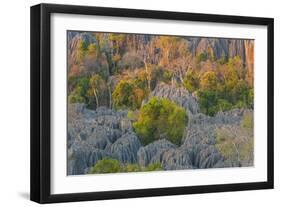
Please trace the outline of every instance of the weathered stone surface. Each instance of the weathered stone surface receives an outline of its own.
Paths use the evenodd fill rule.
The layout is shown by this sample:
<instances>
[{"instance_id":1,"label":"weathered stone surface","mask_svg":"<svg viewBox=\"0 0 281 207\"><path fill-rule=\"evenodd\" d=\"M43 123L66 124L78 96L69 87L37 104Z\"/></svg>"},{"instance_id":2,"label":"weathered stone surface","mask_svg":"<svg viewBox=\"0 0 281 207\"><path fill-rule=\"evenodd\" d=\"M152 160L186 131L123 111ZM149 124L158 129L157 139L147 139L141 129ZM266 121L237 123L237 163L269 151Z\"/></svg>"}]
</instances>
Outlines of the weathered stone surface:
<instances>
[{"instance_id":1,"label":"weathered stone surface","mask_svg":"<svg viewBox=\"0 0 281 207\"><path fill-rule=\"evenodd\" d=\"M189 43L189 48L192 53L194 56L198 55L207 51L212 54L213 54L214 58L219 59L223 57L228 58L232 58L236 56L240 56L242 60L249 70L253 70L253 61L254 41L250 40L228 39L206 38L199 38L193 37L191 38L187 38L187 39Z\"/></svg>"},{"instance_id":2,"label":"weathered stone surface","mask_svg":"<svg viewBox=\"0 0 281 207\"><path fill-rule=\"evenodd\" d=\"M162 83L161 83L157 85L156 88L152 91L151 96L154 96L162 98L166 98L176 103L181 106L187 111L189 115L191 114L195 114L199 113L199 106L195 97L184 88L182 87L178 87L169 85Z\"/></svg>"},{"instance_id":3,"label":"weathered stone surface","mask_svg":"<svg viewBox=\"0 0 281 207\"><path fill-rule=\"evenodd\" d=\"M143 166L147 166L148 164L155 163L161 163L163 158L163 153L168 150L170 149L174 149L177 147L166 139L160 139L162 140L158 140L146 146L142 147L141 147L137 153L138 159L138 163Z\"/></svg>"},{"instance_id":4,"label":"weathered stone surface","mask_svg":"<svg viewBox=\"0 0 281 207\"><path fill-rule=\"evenodd\" d=\"M190 158L189 153L189 149L188 149L180 147L176 149L171 149L163 153L163 158L161 163L165 170L175 170L186 169L190 169L194 168L192 165L192 161Z\"/></svg>"},{"instance_id":5,"label":"weathered stone surface","mask_svg":"<svg viewBox=\"0 0 281 207\"><path fill-rule=\"evenodd\" d=\"M96 41L96 40L93 35L89 34L91 33L83 32L84 33L76 32L68 32L68 59L70 62L70 64L74 63L75 59L76 61L77 54L77 50L78 44L80 40L83 40L87 45L91 43L95 43Z\"/></svg>"},{"instance_id":6,"label":"weathered stone surface","mask_svg":"<svg viewBox=\"0 0 281 207\"><path fill-rule=\"evenodd\" d=\"M140 146L140 142L132 130L131 122L127 119L127 112L123 111L116 112L112 110L102 107L97 108L97 110L93 111L86 108L84 104L69 104L68 109L68 132L67 136L68 156L68 175L77 174L83 174L87 172L89 168L95 164L99 160L108 157L116 158L122 162L137 162L137 152Z\"/></svg>"},{"instance_id":7,"label":"weathered stone surface","mask_svg":"<svg viewBox=\"0 0 281 207\"><path fill-rule=\"evenodd\" d=\"M160 163L165 170L196 169L230 167L253 166L253 158L240 161L226 159L221 155L216 147L216 131L218 128L235 129L239 129L243 117L245 113L253 112L250 110L245 110L237 109L225 112L219 112L213 118L200 113L195 113L189 121L183 137L183 142L181 146L177 146L165 139L158 140L145 146L141 146L139 139L133 131L131 122L128 120L126 111L116 111L101 107L94 111L88 109L82 104L70 104L68 108L69 112L68 123L68 174L70 175L87 173L90 167L94 165L97 161L107 157L117 159L122 163L137 163L142 166L146 166L153 163ZM167 95L167 97L173 98L173 96Z\"/></svg>"},{"instance_id":8,"label":"weathered stone surface","mask_svg":"<svg viewBox=\"0 0 281 207\"><path fill-rule=\"evenodd\" d=\"M185 136L183 145L181 147L189 149L189 154L192 165L195 168L203 168L226 167L234 167L247 166L246 163L231 162L227 160L220 154L215 146L216 142L215 135L216 137L216 129L223 126L231 126L235 128L239 127L242 118L245 113L249 112L249 110L236 109L231 111L223 112L219 112L216 116L212 117L207 116L203 114L196 114L190 122Z\"/></svg>"},{"instance_id":9,"label":"weathered stone surface","mask_svg":"<svg viewBox=\"0 0 281 207\"><path fill-rule=\"evenodd\" d=\"M110 153L113 157L117 159L123 163L136 163L137 161L137 153L141 145L140 141L134 133L126 133L120 138L110 146Z\"/></svg>"},{"instance_id":10,"label":"weathered stone surface","mask_svg":"<svg viewBox=\"0 0 281 207\"><path fill-rule=\"evenodd\" d=\"M89 145L83 141L81 142L74 142L68 150L68 153L67 158L68 156L67 173L69 175L76 175L83 174L87 173L88 169L95 164L99 160L105 157L106 157L110 156L104 151L96 148L92 145Z\"/></svg>"}]
</instances>

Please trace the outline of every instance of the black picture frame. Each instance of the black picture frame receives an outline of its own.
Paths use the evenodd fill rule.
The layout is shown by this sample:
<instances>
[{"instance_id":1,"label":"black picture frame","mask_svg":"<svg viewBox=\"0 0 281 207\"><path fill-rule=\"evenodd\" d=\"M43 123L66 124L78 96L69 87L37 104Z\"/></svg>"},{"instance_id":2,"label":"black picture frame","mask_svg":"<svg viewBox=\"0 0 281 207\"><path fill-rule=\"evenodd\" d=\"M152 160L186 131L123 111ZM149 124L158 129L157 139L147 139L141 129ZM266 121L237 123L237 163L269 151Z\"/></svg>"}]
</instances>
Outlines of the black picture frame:
<instances>
[{"instance_id":1,"label":"black picture frame","mask_svg":"<svg viewBox=\"0 0 281 207\"><path fill-rule=\"evenodd\" d=\"M30 191L30 200L40 203L47 203L111 199L158 196L204 193L232 191L252 190L261 189L272 189L274 186L274 149L273 145L274 123L274 73L273 69L274 65L274 20L269 18L221 15L160 11L111 8L80 6L46 4L40 4L31 7L31 35L30 39L31 45L31 54L30 58L31 66L31 107L31 150L30 154L31 158ZM50 34L51 30L50 15L53 13L59 13L123 17L144 18L168 20L175 20L214 23L224 23L267 26L267 73L268 77L267 84L267 102L267 125L268 129L267 134L267 181L263 182L255 182L231 184L226 184L195 186L160 188L129 190L98 192L91 192L67 194L51 194L50 191L50 172L51 168L50 155L51 145L50 141L51 117L50 111L51 103L51 94L50 45Z\"/></svg>"}]
</instances>

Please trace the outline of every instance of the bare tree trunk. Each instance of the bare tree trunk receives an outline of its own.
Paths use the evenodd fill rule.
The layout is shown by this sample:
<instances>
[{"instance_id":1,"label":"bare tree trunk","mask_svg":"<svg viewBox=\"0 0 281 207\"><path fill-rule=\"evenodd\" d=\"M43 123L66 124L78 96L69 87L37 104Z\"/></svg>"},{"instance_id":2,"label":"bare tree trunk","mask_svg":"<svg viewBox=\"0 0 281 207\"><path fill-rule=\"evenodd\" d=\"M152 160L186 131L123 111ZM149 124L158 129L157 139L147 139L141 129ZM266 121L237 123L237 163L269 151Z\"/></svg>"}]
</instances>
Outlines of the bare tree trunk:
<instances>
[{"instance_id":1,"label":"bare tree trunk","mask_svg":"<svg viewBox=\"0 0 281 207\"><path fill-rule=\"evenodd\" d=\"M94 88L94 93L97 107L96 108L100 107L99 106L99 103L97 93L95 89Z\"/></svg>"},{"instance_id":2,"label":"bare tree trunk","mask_svg":"<svg viewBox=\"0 0 281 207\"><path fill-rule=\"evenodd\" d=\"M237 154L237 158L239 163L240 163L240 154L238 149L235 143L233 141L232 143L233 145Z\"/></svg>"},{"instance_id":3,"label":"bare tree trunk","mask_svg":"<svg viewBox=\"0 0 281 207\"><path fill-rule=\"evenodd\" d=\"M175 84L175 82L174 73L171 79L172 86L176 85Z\"/></svg>"},{"instance_id":4,"label":"bare tree trunk","mask_svg":"<svg viewBox=\"0 0 281 207\"><path fill-rule=\"evenodd\" d=\"M145 68L147 74L148 84L148 88L150 92L151 90L151 73L148 68L146 61L147 60L144 60Z\"/></svg>"},{"instance_id":5,"label":"bare tree trunk","mask_svg":"<svg viewBox=\"0 0 281 207\"><path fill-rule=\"evenodd\" d=\"M179 73L179 78L182 84L184 84L183 75L181 71Z\"/></svg>"},{"instance_id":6,"label":"bare tree trunk","mask_svg":"<svg viewBox=\"0 0 281 207\"><path fill-rule=\"evenodd\" d=\"M108 83L107 86L108 86L109 100L109 107L111 110L112 105L112 101L111 92L110 83Z\"/></svg>"}]
</instances>

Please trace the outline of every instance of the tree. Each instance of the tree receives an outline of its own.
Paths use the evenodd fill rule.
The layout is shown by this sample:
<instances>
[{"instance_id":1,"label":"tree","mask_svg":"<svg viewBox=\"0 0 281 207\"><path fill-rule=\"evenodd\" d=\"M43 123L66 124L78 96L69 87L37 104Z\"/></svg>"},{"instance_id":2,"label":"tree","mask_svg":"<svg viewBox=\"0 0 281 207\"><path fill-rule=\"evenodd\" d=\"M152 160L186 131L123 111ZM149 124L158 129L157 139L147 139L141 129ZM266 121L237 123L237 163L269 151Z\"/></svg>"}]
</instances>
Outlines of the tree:
<instances>
[{"instance_id":1,"label":"tree","mask_svg":"<svg viewBox=\"0 0 281 207\"><path fill-rule=\"evenodd\" d=\"M113 100L113 104L116 109L121 109L125 108L134 110L139 108L141 105L142 101L146 98L148 93L147 94L146 88L143 87L143 83L141 79L137 79L135 80L122 80L118 83L113 92L112 96Z\"/></svg>"},{"instance_id":2,"label":"tree","mask_svg":"<svg viewBox=\"0 0 281 207\"><path fill-rule=\"evenodd\" d=\"M97 45L92 43L90 45L89 43L87 50L89 55L93 55L97 56L98 54L97 49L98 51L97 46Z\"/></svg>"},{"instance_id":3,"label":"tree","mask_svg":"<svg viewBox=\"0 0 281 207\"><path fill-rule=\"evenodd\" d=\"M201 111L206 114L209 115L213 116L218 110L217 105L217 95L215 91L205 90L200 90L199 93L199 103Z\"/></svg>"},{"instance_id":4,"label":"tree","mask_svg":"<svg viewBox=\"0 0 281 207\"><path fill-rule=\"evenodd\" d=\"M167 99L153 97L147 104L143 105L140 110L139 115L137 121L133 125L135 131L140 138L141 142L144 144L149 144L149 143L159 139L165 138L178 145L182 142L181 141L185 127L187 119L187 115L184 109L176 104Z\"/></svg>"},{"instance_id":5,"label":"tree","mask_svg":"<svg viewBox=\"0 0 281 207\"><path fill-rule=\"evenodd\" d=\"M77 52L76 54L77 60L79 63L82 62L82 61L84 58L87 52L88 46L85 41L80 39L77 44Z\"/></svg>"},{"instance_id":6,"label":"tree","mask_svg":"<svg viewBox=\"0 0 281 207\"><path fill-rule=\"evenodd\" d=\"M250 108L254 108L254 89L252 88L250 88L248 92L248 105Z\"/></svg>"},{"instance_id":7,"label":"tree","mask_svg":"<svg viewBox=\"0 0 281 207\"><path fill-rule=\"evenodd\" d=\"M117 63L120 61L122 53L123 45L125 41L127 35L123 34L110 33L108 37L108 39L110 42L111 49L110 54L111 52L110 56L112 63L112 67L116 70Z\"/></svg>"},{"instance_id":8,"label":"tree","mask_svg":"<svg viewBox=\"0 0 281 207\"><path fill-rule=\"evenodd\" d=\"M199 75L196 71L192 70L189 70L186 75L184 79L184 80L183 84L186 89L190 92L192 93L193 92L199 89L200 81Z\"/></svg>"},{"instance_id":9,"label":"tree","mask_svg":"<svg viewBox=\"0 0 281 207\"><path fill-rule=\"evenodd\" d=\"M89 86L89 78L87 77L84 77L80 78L77 84L74 88L74 90L70 93L69 98L70 102L73 103L86 103L88 102L88 98L87 93Z\"/></svg>"},{"instance_id":10,"label":"tree","mask_svg":"<svg viewBox=\"0 0 281 207\"><path fill-rule=\"evenodd\" d=\"M107 90L108 88L106 82L97 74L95 75L93 75L89 80L89 85L87 93L90 107L94 107L94 104L97 109L100 105L100 98L103 102L103 105L107 105L106 101L108 92ZM92 96L93 98L94 96L94 102L93 100Z\"/></svg>"},{"instance_id":11,"label":"tree","mask_svg":"<svg viewBox=\"0 0 281 207\"><path fill-rule=\"evenodd\" d=\"M181 38L177 37L176 37L163 36L159 37L157 46L161 48L161 54L160 65L165 68L172 72L173 76L172 78L172 82L177 81L183 84L184 80L184 77L189 68L191 68L192 58L192 54L189 52L188 47L187 41Z\"/></svg>"},{"instance_id":12,"label":"tree","mask_svg":"<svg viewBox=\"0 0 281 207\"><path fill-rule=\"evenodd\" d=\"M133 105L131 96L133 92L133 87L131 83L130 85L130 82L123 80L121 80L117 85L114 90L112 96L113 100L113 104L116 109L127 107L132 107L132 105Z\"/></svg>"},{"instance_id":13,"label":"tree","mask_svg":"<svg viewBox=\"0 0 281 207\"><path fill-rule=\"evenodd\" d=\"M245 79L246 77L246 72L247 72L244 66L243 61L240 56L236 56L234 57L229 59L228 63L227 64L229 69L235 70L239 79Z\"/></svg>"},{"instance_id":14,"label":"tree","mask_svg":"<svg viewBox=\"0 0 281 207\"><path fill-rule=\"evenodd\" d=\"M213 91L213 92L217 90L218 79L216 73L213 71L208 71L204 73L200 79L200 86L201 90L212 91Z\"/></svg>"},{"instance_id":15,"label":"tree","mask_svg":"<svg viewBox=\"0 0 281 207\"><path fill-rule=\"evenodd\" d=\"M203 62L207 60L208 56L207 52L202 52L196 56L196 62L198 63Z\"/></svg>"}]
</instances>

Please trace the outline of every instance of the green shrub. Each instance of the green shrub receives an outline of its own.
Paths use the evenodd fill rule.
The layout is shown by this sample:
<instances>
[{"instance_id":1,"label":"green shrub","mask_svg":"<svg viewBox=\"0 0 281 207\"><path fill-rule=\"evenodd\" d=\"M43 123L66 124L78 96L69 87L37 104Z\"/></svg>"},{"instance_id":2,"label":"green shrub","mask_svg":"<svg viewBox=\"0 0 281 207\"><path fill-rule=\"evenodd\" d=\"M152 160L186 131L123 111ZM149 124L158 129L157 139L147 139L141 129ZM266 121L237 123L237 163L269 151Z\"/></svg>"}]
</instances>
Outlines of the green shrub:
<instances>
[{"instance_id":1,"label":"green shrub","mask_svg":"<svg viewBox=\"0 0 281 207\"><path fill-rule=\"evenodd\" d=\"M139 112L136 110L137 111L133 111L129 110L127 114L127 116L130 121L135 122L137 120Z\"/></svg>"},{"instance_id":2,"label":"green shrub","mask_svg":"<svg viewBox=\"0 0 281 207\"><path fill-rule=\"evenodd\" d=\"M137 164L127 164L123 167L123 171L126 172L138 172L142 171L141 167Z\"/></svg>"},{"instance_id":3,"label":"green shrub","mask_svg":"<svg viewBox=\"0 0 281 207\"><path fill-rule=\"evenodd\" d=\"M137 164L126 163L124 164L120 163L119 160L114 159L110 158L105 158L101 160L100 160L93 166L91 168L89 172L89 174L108 173L128 172L136 172L155 171L161 170L164 168L162 168L160 163L156 163L150 164L146 167L141 166Z\"/></svg>"},{"instance_id":4,"label":"green shrub","mask_svg":"<svg viewBox=\"0 0 281 207\"><path fill-rule=\"evenodd\" d=\"M231 102L230 104L227 100L223 99L218 99L218 104L217 102L218 106L218 110L221 111L226 111L231 109L232 107Z\"/></svg>"},{"instance_id":5,"label":"green shrub","mask_svg":"<svg viewBox=\"0 0 281 207\"><path fill-rule=\"evenodd\" d=\"M151 163L153 164L149 164L143 171L158 171L163 169L160 163Z\"/></svg>"},{"instance_id":6,"label":"green shrub","mask_svg":"<svg viewBox=\"0 0 281 207\"><path fill-rule=\"evenodd\" d=\"M199 103L201 111L206 114L211 116L216 115L214 114L218 111L217 104L217 92L212 91L208 90L202 91L202 90L198 92L199 98Z\"/></svg>"},{"instance_id":7,"label":"green shrub","mask_svg":"<svg viewBox=\"0 0 281 207\"><path fill-rule=\"evenodd\" d=\"M120 172L122 171L122 167L119 161L115 159L107 158L105 159L99 160L92 168L91 166L90 173L113 173Z\"/></svg>"},{"instance_id":8,"label":"green shrub","mask_svg":"<svg viewBox=\"0 0 281 207\"><path fill-rule=\"evenodd\" d=\"M154 97L141 108L137 121L133 125L135 131L140 138L141 142L144 144L148 144L158 139L165 138L169 140L173 143L179 145L181 141L183 134L187 118L187 115L184 109L173 102L167 99Z\"/></svg>"},{"instance_id":9,"label":"green shrub","mask_svg":"<svg viewBox=\"0 0 281 207\"><path fill-rule=\"evenodd\" d=\"M78 94L73 93L69 95L69 99L70 103L85 103L85 101L86 103L85 98Z\"/></svg>"},{"instance_id":10,"label":"green shrub","mask_svg":"<svg viewBox=\"0 0 281 207\"><path fill-rule=\"evenodd\" d=\"M86 103L88 102L88 98L87 93L89 86L89 78L87 77L82 77L78 82L74 89L70 94L69 97L70 103Z\"/></svg>"}]
</instances>

